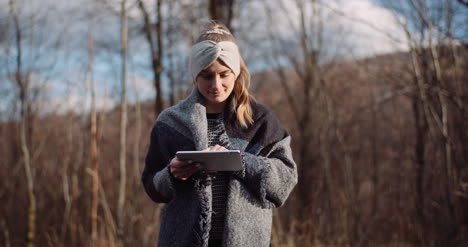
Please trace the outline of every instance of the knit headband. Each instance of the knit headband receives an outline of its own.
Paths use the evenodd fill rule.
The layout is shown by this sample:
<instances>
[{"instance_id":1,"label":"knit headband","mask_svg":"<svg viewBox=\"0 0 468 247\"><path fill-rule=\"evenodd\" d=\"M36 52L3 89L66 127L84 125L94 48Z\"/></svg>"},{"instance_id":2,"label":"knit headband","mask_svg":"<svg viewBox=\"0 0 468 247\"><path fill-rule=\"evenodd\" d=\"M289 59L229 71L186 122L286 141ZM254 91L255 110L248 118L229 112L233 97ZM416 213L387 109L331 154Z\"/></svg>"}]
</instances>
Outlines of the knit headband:
<instances>
[{"instance_id":1,"label":"knit headband","mask_svg":"<svg viewBox=\"0 0 468 247\"><path fill-rule=\"evenodd\" d=\"M193 82L196 78L200 72L208 67L218 58L224 62L233 72L236 79L239 75L240 71L240 56L237 45L235 43L228 41L222 41L218 43L214 42L210 40L206 40L193 45L190 54L190 72Z\"/></svg>"}]
</instances>

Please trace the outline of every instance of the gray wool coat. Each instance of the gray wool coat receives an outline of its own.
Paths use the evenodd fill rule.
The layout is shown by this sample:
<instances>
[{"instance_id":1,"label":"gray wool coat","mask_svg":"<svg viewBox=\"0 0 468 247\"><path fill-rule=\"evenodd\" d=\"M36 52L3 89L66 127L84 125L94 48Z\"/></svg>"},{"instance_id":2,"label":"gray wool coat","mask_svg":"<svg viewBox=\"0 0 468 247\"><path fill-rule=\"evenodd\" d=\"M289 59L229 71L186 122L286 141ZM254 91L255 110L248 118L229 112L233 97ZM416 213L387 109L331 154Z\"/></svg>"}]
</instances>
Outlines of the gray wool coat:
<instances>
[{"instance_id":1,"label":"gray wool coat","mask_svg":"<svg viewBox=\"0 0 468 247\"><path fill-rule=\"evenodd\" d=\"M228 149L241 149L244 171L233 173L229 182L225 225L223 239L223 246L270 246L272 219L272 208L281 207L297 182L297 170L290 148L290 137L270 110L262 105L252 101L254 124L245 129L241 127L236 119L232 104L228 104L224 114L224 121L226 132L222 137ZM199 172L186 181L177 180L170 174L168 165L177 151L188 150L201 150L208 147L206 109L203 104L203 98L195 88L189 97L162 112L153 126L149 149L146 157L142 180L146 192L154 202L166 204L162 212L158 246L208 246L209 233L211 225L211 174Z\"/></svg>"}]
</instances>

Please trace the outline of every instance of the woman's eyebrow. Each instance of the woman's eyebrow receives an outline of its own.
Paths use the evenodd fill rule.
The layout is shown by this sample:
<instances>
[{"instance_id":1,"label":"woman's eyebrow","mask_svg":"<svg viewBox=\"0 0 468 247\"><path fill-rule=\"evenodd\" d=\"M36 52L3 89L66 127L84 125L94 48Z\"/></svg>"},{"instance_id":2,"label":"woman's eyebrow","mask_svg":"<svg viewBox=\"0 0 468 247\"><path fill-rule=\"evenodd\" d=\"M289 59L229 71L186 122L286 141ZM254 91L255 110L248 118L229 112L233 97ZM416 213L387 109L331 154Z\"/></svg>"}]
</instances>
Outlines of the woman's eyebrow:
<instances>
[{"instance_id":1,"label":"woman's eyebrow","mask_svg":"<svg viewBox=\"0 0 468 247\"><path fill-rule=\"evenodd\" d=\"M200 73L205 73L203 74L210 73L211 73L211 71L205 69L205 70L200 71Z\"/></svg>"}]
</instances>

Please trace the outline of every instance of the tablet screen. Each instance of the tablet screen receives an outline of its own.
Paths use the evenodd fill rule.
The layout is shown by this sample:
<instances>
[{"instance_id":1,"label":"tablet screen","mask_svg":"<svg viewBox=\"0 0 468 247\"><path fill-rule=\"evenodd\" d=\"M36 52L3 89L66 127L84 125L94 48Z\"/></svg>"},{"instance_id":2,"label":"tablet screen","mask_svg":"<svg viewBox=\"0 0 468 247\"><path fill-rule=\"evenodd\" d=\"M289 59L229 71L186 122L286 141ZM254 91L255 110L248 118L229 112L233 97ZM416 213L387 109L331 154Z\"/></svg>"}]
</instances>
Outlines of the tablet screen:
<instances>
[{"instance_id":1,"label":"tablet screen","mask_svg":"<svg viewBox=\"0 0 468 247\"><path fill-rule=\"evenodd\" d=\"M178 151L176 154L177 158L181 160L191 160L196 163L199 163L202 167L202 169L209 171L237 171L242 170L242 163L240 154L240 150L226 150L222 151Z\"/></svg>"}]
</instances>

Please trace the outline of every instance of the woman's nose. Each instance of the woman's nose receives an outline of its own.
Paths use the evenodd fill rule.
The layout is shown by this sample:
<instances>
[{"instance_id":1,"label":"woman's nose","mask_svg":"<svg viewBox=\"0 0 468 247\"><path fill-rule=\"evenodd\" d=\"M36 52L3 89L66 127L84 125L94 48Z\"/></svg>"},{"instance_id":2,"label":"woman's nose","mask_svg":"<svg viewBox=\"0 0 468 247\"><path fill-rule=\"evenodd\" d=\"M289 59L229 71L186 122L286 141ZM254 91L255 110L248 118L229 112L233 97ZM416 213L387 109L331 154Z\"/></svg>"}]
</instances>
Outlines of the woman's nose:
<instances>
[{"instance_id":1,"label":"woman's nose","mask_svg":"<svg viewBox=\"0 0 468 247\"><path fill-rule=\"evenodd\" d=\"M214 77L213 75L213 78L211 82L211 88L217 88L221 86L221 79L219 75L215 75Z\"/></svg>"}]
</instances>

